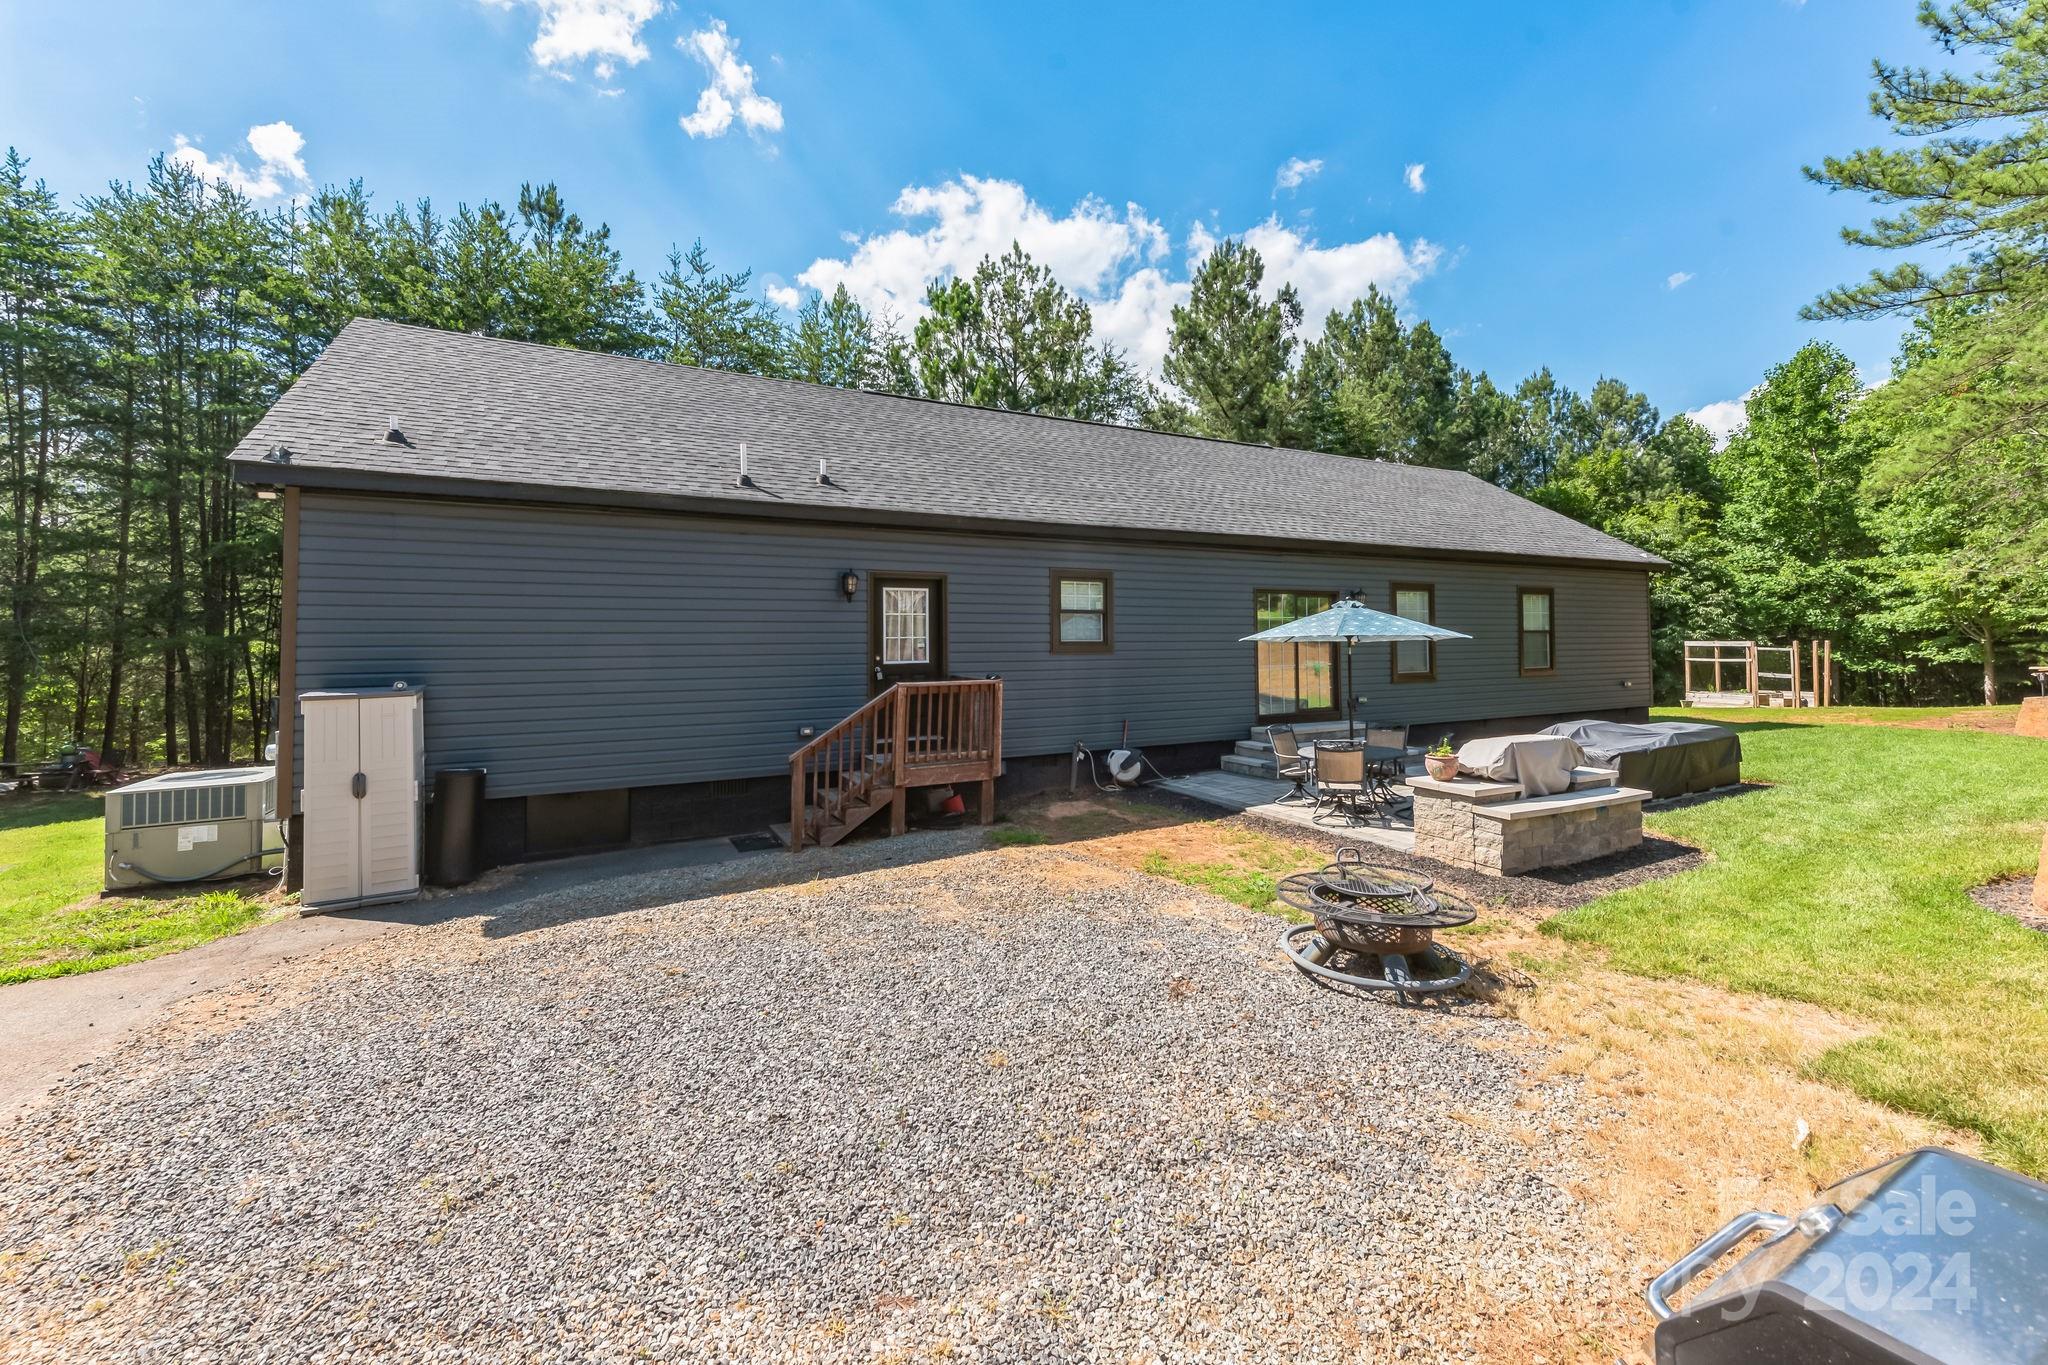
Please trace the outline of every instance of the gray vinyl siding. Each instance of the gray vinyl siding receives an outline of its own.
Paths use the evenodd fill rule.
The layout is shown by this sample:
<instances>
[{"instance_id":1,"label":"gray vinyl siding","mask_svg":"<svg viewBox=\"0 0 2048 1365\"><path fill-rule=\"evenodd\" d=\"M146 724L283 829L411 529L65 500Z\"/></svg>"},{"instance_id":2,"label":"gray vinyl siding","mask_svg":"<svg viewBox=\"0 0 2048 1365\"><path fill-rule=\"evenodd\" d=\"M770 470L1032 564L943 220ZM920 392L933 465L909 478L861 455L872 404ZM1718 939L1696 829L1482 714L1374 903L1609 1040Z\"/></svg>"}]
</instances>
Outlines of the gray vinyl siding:
<instances>
[{"instance_id":1,"label":"gray vinyl siding","mask_svg":"<svg viewBox=\"0 0 2048 1365\"><path fill-rule=\"evenodd\" d=\"M1391 581L1433 583L1438 622L1475 637L1439 646L1435 682L1391 684L1386 646L1361 646L1355 655L1362 719L1468 720L1645 705L1650 685L1648 598L1641 570L1443 561L791 525L723 519L307 492L301 502L297 685L302 690L405 682L425 689L428 766L487 765L492 796L697 782L784 772L801 725L829 726L868 697L868 580L875 572L945 575L949 628L946 665L956 675L1002 674L1006 683L1006 753L1020 757L1115 741L1126 718L1134 742L1151 745L1241 738L1255 722L1253 612L1255 589L1364 590L1368 604L1389 610ZM1050 652L1048 575L1053 567L1113 572L1115 651L1100 656ZM1555 591L1556 672L1522 678L1516 659L1517 587ZM863 575L862 596L848 604L837 584L847 568Z\"/></svg>"}]
</instances>

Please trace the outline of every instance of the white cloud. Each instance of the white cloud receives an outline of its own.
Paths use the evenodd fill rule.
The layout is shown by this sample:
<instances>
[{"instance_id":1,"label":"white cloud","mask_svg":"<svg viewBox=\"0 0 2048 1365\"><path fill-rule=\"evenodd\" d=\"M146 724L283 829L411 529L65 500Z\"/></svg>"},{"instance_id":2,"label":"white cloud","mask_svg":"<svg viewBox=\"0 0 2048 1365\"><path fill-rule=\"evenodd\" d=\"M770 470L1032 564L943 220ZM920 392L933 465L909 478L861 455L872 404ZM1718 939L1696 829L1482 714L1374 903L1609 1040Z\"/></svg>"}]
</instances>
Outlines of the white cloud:
<instances>
[{"instance_id":1,"label":"white cloud","mask_svg":"<svg viewBox=\"0 0 2048 1365\"><path fill-rule=\"evenodd\" d=\"M1426 192L1425 173L1427 163L1411 163L1405 166L1404 177L1405 184L1413 193L1422 194Z\"/></svg>"},{"instance_id":2,"label":"white cloud","mask_svg":"<svg viewBox=\"0 0 2048 1365\"><path fill-rule=\"evenodd\" d=\"M1287 282L1295 286L1302 302L1306 329L1318 333L1327 313L1347 307L1373 285L1398 303L1404 300L1415 283L1433 271L1441 258L1441 248L1421 238L1406 246L1391 232L1326 248L1271 218L1242 234L1246 243L1259 251L1265 264L1264 289L1269 297Z\"/></svg>"},{"instance_id":3,"label":"white cloud","mask_svg":"<svg viewBox=\"0 0 2048 1365\"><path fill-rule=\"evenodd\" d=\"M1321 159L1305 159L1297 156L1291 158L1281 166L1276 174L1274 192L1295 189L1321 173L1324 164Z\"/></svg>"},{"instance_id":4,"label":"white cloud","mask_svg":"<svg viewBox=\"0 0 2048 1365\"><path fill-rule=\"evenodd\" d=\"M776 305L786 310L793 311L798 309L803 298L797 289L783 285L769 285L764 291L767 298Z\"/></svg>"},{"instance_id":5,"label":"white cloud","mask_svg":"<svg viewBox=\"0 0 2048 1365\"><path fill-rule=\"evenodd\" d=\"M1706 429L1713 437L1717 449L1725 446L1731 437L1746 427L1746 399L1757 391L1754 387L1740 398L1711 403L1683 414Z\"/></svg>"},{"instance_id":6,"label":"white cloud","mask_svg":"<svg viewBox=\"0 0 2048 1365\"><path fill-rule=\"evenodd\" d=\"M304 190L310 186L310 176L301 154L306 140L290 123L282 121L250 127L245 141L257 162L252 168L230 153L213 159L185 134L176 134L170 159L187 167L209 183L226 183L252 200L275 199L291 189Z\"/></svg>"},{"instance_id":7,"label":"white cloud","mask_svg":"<svg viewBox=\"0 0 2048 1365\"><path fill-rule=\"evenodd\" d=\"M783 110L777 102L756 92L754 68L739 59L737 42L731 38L723 20L713 19L708 27L677 40L678 47L695 58L706 70L711 81L701 94L695 111L680 118L680 125L690 137L719 137L729 130L736 116L750 132L775 132L783 127Z\"/></svg>"},{"instance_id":8,"label":"white cloud","mask_svg":"<svg viewBox=\"0 0 2048 1365\"><path fill-rule=\"evenodd\" d=\"M1201 220L1191 224L1182 242L1181 270L1172 269L1173 236L1134 203L1119 211L1098 198L1085 198L1066 214L1055 214L1033 200L1017 182L964 175L940 185L906 187L890 208L906 225L864 237L850 236L847 256L818 258L798 276L799 284L828 293L841 283L870 310L886 311L908 325L924 314L922 300L929 280L971 273L984 257L1003 255L1014 242L1092 307L1098 333L1127 352L1133 364L1154 375L1165 352L1171 309L1188 297L1188 276L1215 246L1219 233ZM1273 217L1241 234L1266 260L1265 288L1268 298L1289 281L1301 292L1310 327L1319 327L1324 313L1347 304L1373 284L1398 299L1436 266L1441 249L1421 239L1405 246L1392 233L1327 247Z\"/></svg>"},{"instance_id":9,"label":"white cloud","mask_svg":"<svg viewBox=\"0 0 2048 1365\"><path fill-rule=\"evenodd\" d=\"M1666 282L1667 290L1676 290L1689 282L1695 277L1691 272L1677 271L1667 276Z\"/></svg>"},{"instance_id":10,"label":"white cloud","mask_svg":"<svg viewBox=\"0 0 2048 1365\"><path fill-rule=\"evenodd\" d=\"M540 26L529 51L539 67L567 79L568 73L561 69L585 61L595 61L594 71L600 80L610 80L619 61L634 66L648 59L650 53L640 39L640 30L662 10L662 0L481 0L497 9L529 8L540 14Z\"/></svg>"}]
</instances>

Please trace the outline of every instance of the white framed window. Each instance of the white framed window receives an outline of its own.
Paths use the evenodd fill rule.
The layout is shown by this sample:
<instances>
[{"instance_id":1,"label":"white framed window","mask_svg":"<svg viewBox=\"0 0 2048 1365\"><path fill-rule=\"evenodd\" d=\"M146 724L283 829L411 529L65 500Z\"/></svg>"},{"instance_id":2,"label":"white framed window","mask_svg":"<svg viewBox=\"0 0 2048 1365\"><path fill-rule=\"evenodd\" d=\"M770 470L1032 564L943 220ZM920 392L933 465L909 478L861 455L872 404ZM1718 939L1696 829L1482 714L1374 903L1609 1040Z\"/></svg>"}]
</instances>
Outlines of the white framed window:
<instances>
[{"instance_id":1,"label":"white framed window","mask_svg":"<svg viewBox=\"0 0 2048 1365\"><path fill-rule=\"evenodd\" d=\"M1051 574L1050 612L1051 616L1051 653L1107 653L1113 650L1114 576L1105 571L1055 569Z\"/></svg>"},{"instance_id":2,"label":"white framed window","mask_svg":"<svg viewBox=\"0 0 2048 1365\"><path fill-rule=\"evenodd\" d=\"M888 665L928 663L931 656L931 590L927 587L885 586L882 591L882 662Z\"/></svg>"}]
</instances>

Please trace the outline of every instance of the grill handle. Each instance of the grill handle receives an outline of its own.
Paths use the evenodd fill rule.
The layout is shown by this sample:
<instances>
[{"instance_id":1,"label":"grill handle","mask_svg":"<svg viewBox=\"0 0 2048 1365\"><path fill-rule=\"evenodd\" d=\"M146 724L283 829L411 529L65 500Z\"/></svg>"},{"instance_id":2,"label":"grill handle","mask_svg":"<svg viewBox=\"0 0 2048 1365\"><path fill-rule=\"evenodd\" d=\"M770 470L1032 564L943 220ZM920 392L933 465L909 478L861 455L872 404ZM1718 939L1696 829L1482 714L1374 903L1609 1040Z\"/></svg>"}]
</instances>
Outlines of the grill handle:
<instances>
[{"instance_id":1,"label":"grill handle","mask_svg":"<svg viewBox=\"0 0 2048 1365\"><path fill-rule=\"evenodd\" d=\"M1659 1320L1672 1318L1676 1311L1668 1299L1755 1231L1762 1230L1774 1239L1794 1227L1794 1219L1775 1213L1751 1210L1737 1216L1654 1279L1646 1291L1647 1302Z\"/></svg>"}]
</instances>

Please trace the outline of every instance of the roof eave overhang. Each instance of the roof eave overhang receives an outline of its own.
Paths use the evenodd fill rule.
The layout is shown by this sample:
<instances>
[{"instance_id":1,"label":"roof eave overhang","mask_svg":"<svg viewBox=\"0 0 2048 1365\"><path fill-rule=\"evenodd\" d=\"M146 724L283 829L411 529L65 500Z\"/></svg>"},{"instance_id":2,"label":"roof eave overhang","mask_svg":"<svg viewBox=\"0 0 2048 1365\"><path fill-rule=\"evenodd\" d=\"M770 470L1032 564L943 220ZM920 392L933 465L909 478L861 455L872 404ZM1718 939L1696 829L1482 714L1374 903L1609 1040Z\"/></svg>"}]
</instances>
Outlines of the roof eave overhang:
<instances>
[{"instance_id":1,"label":"roof eave overhang","mask_svg":"<svg viewBox=\"0 0 2048 1365\"><path fill-rule=\"evenodd\" d=\"M1294 538L927 514L860 507L837 508L812 504L753 502L740 499L548 485L287 465L267 459L233 458L235 481L256 486L297 487L349 492L703 515L786 523L935 530L968 533L1163 544L1200 544L1231 548L1301 550L1302 542ZM1326 550L1445 561L1553 564L1648 572L1669 568L1668 562L1650 555L1638 560L1449 549L1388 543L1324 542Z\"/></svg>"}]
</instances>

